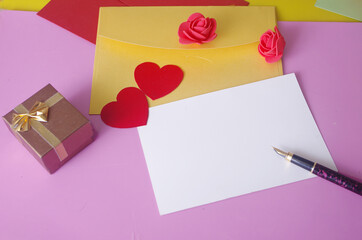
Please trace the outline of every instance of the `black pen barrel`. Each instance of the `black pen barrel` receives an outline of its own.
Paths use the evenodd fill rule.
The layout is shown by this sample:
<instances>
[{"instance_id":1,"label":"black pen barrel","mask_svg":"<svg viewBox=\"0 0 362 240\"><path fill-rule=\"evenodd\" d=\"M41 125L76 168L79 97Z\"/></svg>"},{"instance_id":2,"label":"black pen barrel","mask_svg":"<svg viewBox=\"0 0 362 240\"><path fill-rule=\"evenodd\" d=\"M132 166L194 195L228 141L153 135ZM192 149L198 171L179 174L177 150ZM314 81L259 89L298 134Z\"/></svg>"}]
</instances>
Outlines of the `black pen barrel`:
<instances>
[{"instance_id":1,"label":"black pen barrel","mask_svg":"<svg viewBox=\"0 0 362 240\"><path fill-rule=\"evenodd\" d=\"M294 154L291 159L291 161L292 163L301 167L309 171L311 171L314 165L314 162L311 161Z\"/></svg>"},{"instance_id":2,"label":"black pen barrel","mask_svg":"<svg viewBox=\"0 0 362 240\"><path fill-rule=\"evenodd\" d=\"M361 183L343 175L333 170L323 166L319 164L316 164L314 168L312 173L318 176L336 184L360 195L362 195L362 185Z\"/></svg>"}]
</instances>

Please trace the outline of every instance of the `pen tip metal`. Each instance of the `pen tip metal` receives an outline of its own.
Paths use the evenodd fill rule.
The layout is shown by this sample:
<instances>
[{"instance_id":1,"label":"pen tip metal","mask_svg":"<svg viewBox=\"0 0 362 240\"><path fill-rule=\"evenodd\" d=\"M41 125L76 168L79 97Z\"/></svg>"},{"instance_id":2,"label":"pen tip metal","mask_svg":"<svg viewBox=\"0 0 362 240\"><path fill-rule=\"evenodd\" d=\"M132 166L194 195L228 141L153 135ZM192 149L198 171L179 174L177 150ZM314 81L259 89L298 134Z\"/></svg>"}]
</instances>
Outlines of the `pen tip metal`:
<instances>
[{"instance_id":1,"label":"pen tip metal","mask_svg":"<svg viewBox=\"0 0 362 240\"><path fill-rule=\"evenodd\" d=\"M285 158L285 157L289 154L277 148L273 147L274 151L279 155Z\"/></svg>"}]
</instances>

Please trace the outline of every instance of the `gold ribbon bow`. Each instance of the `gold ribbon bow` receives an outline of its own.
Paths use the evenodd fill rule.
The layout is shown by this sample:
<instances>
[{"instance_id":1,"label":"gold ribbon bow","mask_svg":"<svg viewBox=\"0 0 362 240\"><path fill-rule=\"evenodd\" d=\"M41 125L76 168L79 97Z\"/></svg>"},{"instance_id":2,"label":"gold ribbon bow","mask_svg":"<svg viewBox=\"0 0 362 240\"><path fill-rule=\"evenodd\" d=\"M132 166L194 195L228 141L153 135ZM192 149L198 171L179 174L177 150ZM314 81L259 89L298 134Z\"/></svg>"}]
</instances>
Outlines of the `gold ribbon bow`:
<instances>
[{"instance_id":1,"label":"gold ribbon bow","mask_svg":"<svg viewBox=\"0 0 362 240\"><path fill-rule=\"evenodd\" d=\"M48 112L49 108L45 103L37 101L29 111L28 113L14 114L13 115L12 124L12 128L16 131L20 132L24 132L29 130L31 124L31 120L33 120L41 122L47 122L48 116Z\"/></svg>"}]
</instances>

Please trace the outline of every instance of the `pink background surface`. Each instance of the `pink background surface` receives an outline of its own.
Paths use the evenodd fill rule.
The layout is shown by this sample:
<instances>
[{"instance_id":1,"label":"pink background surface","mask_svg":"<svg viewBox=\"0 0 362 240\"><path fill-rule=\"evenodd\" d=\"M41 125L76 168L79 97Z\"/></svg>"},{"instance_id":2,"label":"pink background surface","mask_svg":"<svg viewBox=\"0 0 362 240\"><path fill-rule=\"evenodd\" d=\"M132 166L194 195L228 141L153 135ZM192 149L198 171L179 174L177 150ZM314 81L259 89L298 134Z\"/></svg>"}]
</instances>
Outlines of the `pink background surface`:
<instances>
[{"instance_id":1,"label":"pink background surface","mask_svg":"<svg viewBox=\"0 0 362 240\"><path fill-rule=\"evenodd\" d=\"M142 150L136 129L113 129L103 124L98 116L89 116L97 134L96 140L53 175L49 175L17 141L2 122L0 126L0 239L12 240L23 239L45 240L72 239L123 239L127 240L168 239L177 240L196 239L358 239L362 234L362 197L318 178L303 181L230 199L164 216L159 215ZM361 57L362 23L323 23L279 22L280 29L287 42L284 60L285 73L295 72L314 116L335 162L340 171L361 181L362 161L362 104ZM87 115L89 105L94 54L94 45L29 12L0 11L0 113L4 114L49 82L83 113Z\"/></svg>"}]
</instances>

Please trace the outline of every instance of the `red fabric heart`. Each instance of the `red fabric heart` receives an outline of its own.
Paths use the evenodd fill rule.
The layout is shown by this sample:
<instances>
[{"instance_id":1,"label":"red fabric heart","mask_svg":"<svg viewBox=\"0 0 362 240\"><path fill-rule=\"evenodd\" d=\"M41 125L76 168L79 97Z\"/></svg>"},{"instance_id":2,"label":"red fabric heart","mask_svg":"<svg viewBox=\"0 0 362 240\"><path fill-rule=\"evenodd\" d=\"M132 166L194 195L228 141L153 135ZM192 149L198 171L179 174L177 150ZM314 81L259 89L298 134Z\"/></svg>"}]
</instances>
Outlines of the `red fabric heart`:
<instances>
[{"instance_id":1,"label":"red fabric heart","mask_svg":"<svg viewBox=\"0 0 362 240\"><path fill-rule=\"evenodd\" d=\"M136 81L140 89L148 96L153 100L163 97L170 93L175 89L176 89L181 82L183 78L183 71L178 66L174 65L167 65L160 68L157 64L150 62L146 62L137 66L135 70L134 75Z\"/></svg>"},{"instance_id":2,"label":"red fabric heart","mask_svg":"<svg viewBox=\"0 0 362 240\"><path fill-rule=\"evenodd\" d=\"M112 127L121 128L128 128L140 126L147 124L149 109L147 99L143 92L137 88L133 87L129 87L122 90L118 93L116 102L111 102L105 105L102 109L101 114L101 118L104 123Z\"/></svg>"}]
</instances>

